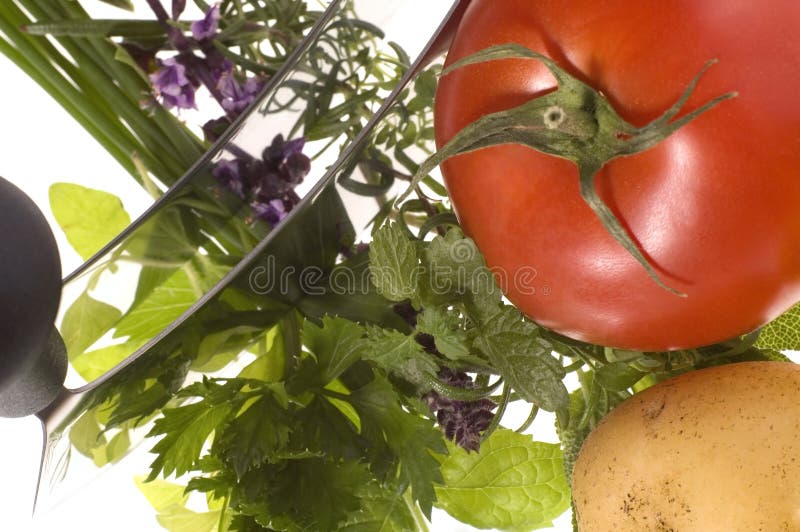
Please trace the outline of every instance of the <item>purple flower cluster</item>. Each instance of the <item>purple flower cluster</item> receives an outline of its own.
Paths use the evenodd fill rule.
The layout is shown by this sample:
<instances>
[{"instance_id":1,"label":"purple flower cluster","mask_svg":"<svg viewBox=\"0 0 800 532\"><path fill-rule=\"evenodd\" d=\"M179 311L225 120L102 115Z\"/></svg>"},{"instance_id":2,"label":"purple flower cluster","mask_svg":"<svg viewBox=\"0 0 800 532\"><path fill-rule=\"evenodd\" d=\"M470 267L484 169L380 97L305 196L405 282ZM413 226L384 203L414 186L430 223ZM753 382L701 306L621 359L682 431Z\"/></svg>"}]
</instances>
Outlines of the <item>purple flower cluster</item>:
<instances>
[{"instance_id":1,"label":"purple flower cluster","mask_svg":"<svg viewBox=\"0 0 800 532\"><path fill-rule=\"evenodd\" d=\"M436 413L437 420L446 437L468 451L478 451L480 446L481 432L488 428L494 416L492 411L497 405L489 399L482 399L474 401L458 401L443 396L432 390L424 396L431 410ZM448 385L467 389L474 388L475 384L470 376L462 372L458 372L445 368L438 374L441 381Z\"/></svg>"},{"instance_id":2,"label":"purple flower cluster","mask_svg":"<svg viewBox=\"0 0 800 532\"><path fill-rule=\"evenodd\" d=\"M166 109L196 109L195 92L204 83L227 114L226 126L251 103L263 87L263 80L253 77L242 76L235 71L233 63L224 57L212 43L219 30L220 10L218 5L214 5L205 13L204 18L193 22L190 27L192 39L181 35L179 40L184 46L175 46L180 50L177 55L161 60L156 60L157 70L148 76L155 92L159 96ZM195 53L194 49L202 49L202 57Z\"/></svg>"},{"instance_id":3,"label":"purple flower cluster","mask_svg":"<svg viewBox=\"0 0 800 532\"><path fill-rule=\"evenodd\" d=\"M217 163L212 171L213 176L226 188L248 203L257 217L266 221L273 226L279 223L297 203L299 199L293 189L303 181L310 170L310 159L302 153L305 141L302 137L286 141L280 134L275 137L270 145L263 150L261 160L243 154L232 160L222 160Z\"/></svg>"},{"instance_id":4,"label":"purple flower cluster","mask_svg":"<svg viewBox=\"0 0 800 532\"><path fill-rule=\"evenodd\" d=\"M175 56L159 61L159 69L154 73L149 75L150 81L162 100L163 106L167 109L177 108L182 109L191 109L196 108L195 97L197 82L188 78L185 65L178 61Z\"/></svg>"}]
</instances>

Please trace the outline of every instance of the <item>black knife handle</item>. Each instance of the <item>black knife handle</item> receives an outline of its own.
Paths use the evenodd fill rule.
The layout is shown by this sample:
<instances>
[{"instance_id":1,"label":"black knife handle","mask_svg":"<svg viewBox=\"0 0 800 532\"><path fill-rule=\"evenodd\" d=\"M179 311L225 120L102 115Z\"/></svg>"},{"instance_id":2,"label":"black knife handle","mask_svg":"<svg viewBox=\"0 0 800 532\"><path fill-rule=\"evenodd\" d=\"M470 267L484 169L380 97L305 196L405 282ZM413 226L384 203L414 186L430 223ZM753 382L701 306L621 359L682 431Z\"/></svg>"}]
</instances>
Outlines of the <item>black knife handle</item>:
<instances>
[{"instance_id":1,"label":"black knife handle","mask_svg":"<svg viewBox=\"0 0 800 532\"><path fill-rule=\"evenodd\" d=\"M66 371L66 354L63 342L54 327L62 287L60 258L54 236L44 216L34 202L17 187L0 177L0 417L20 417L34 413L46 406L60 391Z\"/></svg>"}]
</instances>

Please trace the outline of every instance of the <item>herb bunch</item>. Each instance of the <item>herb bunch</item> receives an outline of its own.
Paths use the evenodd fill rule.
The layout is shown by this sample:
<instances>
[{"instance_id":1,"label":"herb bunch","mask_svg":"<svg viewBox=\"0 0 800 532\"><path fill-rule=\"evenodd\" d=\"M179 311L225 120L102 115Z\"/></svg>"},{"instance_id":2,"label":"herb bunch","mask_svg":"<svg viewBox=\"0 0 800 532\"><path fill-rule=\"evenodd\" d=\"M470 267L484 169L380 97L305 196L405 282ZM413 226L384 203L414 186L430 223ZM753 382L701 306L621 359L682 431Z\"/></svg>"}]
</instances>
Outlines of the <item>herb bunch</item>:
<instances>
[{"instance_id":1,"label":"herb bunch","mask_svg":"<svg viewBox=\"0 0 800 532\"><path fill-rule=\"evenodd\" d=\"M476 246L459 228L443 187L432 175L412 183L413 198L394 206L395 180L411 181L433 140L431 108L439 67L421 71L336 182L347 191L374 198L382 207L372 222L371 242L358 244L338 190L329 186L312 211L295 222L298 234L276 242L274 257L299 261L276 264L279 271L301 264L321 273L311 288L292 284L285 294L254 293L253 285L236 281L176 334L100 387L90 408L68 431L72 446L100 466L120 459L136 442L136 434L146 427L155 459L141 490L155 502L160 524L171 530L190 521L194 530L425 530L435 506L476 527L525 530L545 526L568 508L570 470L584 437L611 408L634 392L684 370L735 360L775 358L791 345L792 313L762 334L696 350L665 353L636 353L571 341L529 321L507 302ZM54 94L145 187L152 176L169 186L242 111L258 85L269 80L319 15L301 1L196 3L205 14L203 20L182 21L183 2L174 1L169 12L157 1L148 1L156 20L101 21L89 19L78 3L13 1L0 7L1 48ZM268 138L259 158L236 152L216 160L200 190L154 220L144 238L130 243L116 256L140 265L133 304L124 310L93 297L99 272L70 306L61 325L74 369L91 382L165 328L196 302L294 206L293 188L327 151L353 140L411 63L401 46L383 43L383 31L358 18L349 3L312 49L299 77L289 79L262 113L298 112L282 136ZM78 187L61 186L53 211L89 226L108 223L75 211L74 202L108 206L109 217L123 228L130 220L113 197ZM200 85L219 103L221 116L206 125L202 140L177 120L176 108L191 108ZM542 411L549 412L561 438L558 445L534 441L528 431ZM354 293L338 293L330 282L341 271L369 277ZM509 429L503 416L514 402L530 411L525 423ZM71 67L47 40L29 36L38 33L54 36L76 61ZM207 509L188 509L186 493L205 493ZM83 241L81 252L88 257L106 242ZM175 494L169 505L157 501L165 489ZM117 342L108 347L96 343L108 334Z\"/></svg>"}]
</instances>

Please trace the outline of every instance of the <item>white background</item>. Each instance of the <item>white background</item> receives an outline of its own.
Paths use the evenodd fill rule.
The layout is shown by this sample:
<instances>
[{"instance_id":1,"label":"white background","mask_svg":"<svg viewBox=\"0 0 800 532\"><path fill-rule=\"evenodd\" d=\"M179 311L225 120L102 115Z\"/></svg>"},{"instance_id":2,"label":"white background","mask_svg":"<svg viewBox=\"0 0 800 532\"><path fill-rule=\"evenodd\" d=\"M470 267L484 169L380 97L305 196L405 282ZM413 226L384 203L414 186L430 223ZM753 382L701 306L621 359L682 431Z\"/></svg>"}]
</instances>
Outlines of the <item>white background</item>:
<instances>
[{"instance_id":1,"label":"white background","mask_svg":"<svg viewBox=\"0 0 800 532\"><path fill-rule=\"evenodd\" d=\"M111 192L119 196L133 218L150 203L149 197L85 131L42 90L4 56L0 56L0 175L24 190L40 207L51 224L58 240L64 275L80 265L81 259L70 247L54 220L48 206L48 189L51 184L62 181L77 183ZM50 513L31 521L31 512L43 440L41 426L35 417L19 419L0 419L0 531L26 532L62 530L140 532L160 529L154 517L155 513L133 484L133 476L145 473L152 458L145 451L151 444L145 442L144 448L115 466L103 470ZM443 515L436 515L433 530L449 532L466 529ZM549 420L543 418L535 430L541 431L538 439L556 441ZM510 426L521 422L525 413L512 413L508 420ZM567 515L559 520L558 530L572 530ZM119 13L112 10L107 13L113 16Z\"/></svg>"}]
</instances>

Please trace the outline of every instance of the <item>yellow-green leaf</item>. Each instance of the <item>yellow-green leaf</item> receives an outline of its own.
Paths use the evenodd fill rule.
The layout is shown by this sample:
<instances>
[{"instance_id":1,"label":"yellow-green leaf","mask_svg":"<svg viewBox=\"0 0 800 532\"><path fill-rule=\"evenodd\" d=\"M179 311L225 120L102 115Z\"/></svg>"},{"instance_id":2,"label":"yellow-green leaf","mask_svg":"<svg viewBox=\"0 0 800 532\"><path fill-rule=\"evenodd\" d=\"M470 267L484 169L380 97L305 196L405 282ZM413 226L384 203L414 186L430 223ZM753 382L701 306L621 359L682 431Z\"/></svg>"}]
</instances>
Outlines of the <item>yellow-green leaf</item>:
<instances>
[{"instance_id":1,"label":"yellow-green leaf","mask_svg":"<svg viewBox=\"0 0 800 532\"><path fill-rule=\"evenodd\" d=\"M481 446L480 453L470 453L452 444L448 445L450 453L441 463L441 472L444 478L444 485L436 487L437 506L443 509L458 520L476 527L518 531L527 531L548 526L569 507L570 493L564 472L561 452L558 445L533 441L530 435L523 435L507 429L498 429Z\"/></svg>"},{"instance_id":2,"label":"yellow-green leaf","mask_svg":"<svg viewBox=\"0 0 800 532\"><path fill-rule=\"evenodd\" d=\"M755 345L762 349L770 349L778 351L791 350L800 350L800 304L797 304L776 319L771 322L764 327L761 332Z\"/></svg>"},{"instance_id":3,"label":"yellow-green leaf","mask_svg":"<svg viewBox=\"0 0 800 532\"><path fill-rule=\"evenodd\" d=\"M57 222L65 234L69 242L82 258L88 259L130 224L130 218L118 197L110 193L70 183L54 183L49 190L50 205Z\"/></svg>"},{"instance_id":4,"label":"yellow-green leaf","mask_svg":"<svg viewBox=\"0 0 800 532\"><path fill-rule=\"evenodd\" d=\"M138 488L147 499L156 511L160 512L174 505L184 506L188 500L188 494L185 493L186 486L158 479L147 482L145 476L139 475L135 477L135 482Z\"/></svg>"},{"instance_id":5,"label":"yellow-green leaf","mask_svg":"<svg viewBox=\"0 0 800 532\"><path fill-rule=\"evenodd\" d=\"M71 359L82 353L114 326L121 316L121 311L112 305L97 300L91 297L85 290L72 304L65 313L60 330L67 348L67 352Z\"/></svg>"}]
</instances>

